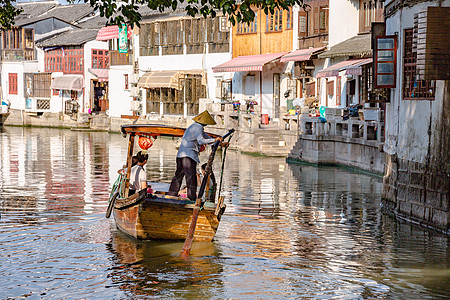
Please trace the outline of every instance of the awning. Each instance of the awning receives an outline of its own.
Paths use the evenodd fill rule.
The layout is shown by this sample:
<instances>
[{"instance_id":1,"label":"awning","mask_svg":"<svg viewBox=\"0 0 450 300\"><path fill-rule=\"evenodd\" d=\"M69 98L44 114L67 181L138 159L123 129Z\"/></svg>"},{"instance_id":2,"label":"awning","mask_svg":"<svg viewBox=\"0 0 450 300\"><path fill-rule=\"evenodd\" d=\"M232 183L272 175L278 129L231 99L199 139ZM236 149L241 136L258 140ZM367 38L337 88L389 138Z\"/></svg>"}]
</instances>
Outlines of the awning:
<instances>
[{"instance_id":1,"label":"awning","mask_svg":"<svg viewBox=\"0 0 450 300\"><path fill-rule=\"evenodd\" d=\"M338 76L340 71L345 69L350 66L354 65L361 62L366 59L350 59L352 60L348 60L340 62L329 67L321 70L316 76L317 78L330 77Z\"/></svg>"},{"instance_id":2,"label":"awning","mask_svg":"<svg viewBox=\"0 0 450 300\"><path fill-rule=\"evenodd\" d=\"M52 89L59 90L65 90L82 91L84 87L84 79L83 75L63 75L53 78L52 80L50 88Z\"/></svg>"},{"instance_id":3,"label":"awning","mask_svg":"<svg viewBox=\"0 0 450 300\"><path fill-rule=\"evenodd\" d=\"M114 26L109 26L103 27L98 31L96 39L98 41L105 41L115 39L117 39L119 35L119 29L118 25L112 25ZM131 27L127 27L127 35L128 39L131 39L132 33Z\"/></svg>"},{"instance_id":4,"label":"awning","mask_svg":"<svg viewBox=\"0 0 450 300\"><path fill-rule=\"evenodd\" d=\"M305 61L310 60L310 59L312 55L325 49L325 47L322 47L318 48L301 49L290 52L282 57L281 56L280 62L299 61Z\"/></svg>"},{"instance_id":5,"label":"awning","mask_svg":"<svg viewBox=\"0 0 450 300\"><path fill-rule=\"evenodd\" d=\"M96 76L99 82L101 82L108 81L109 77L109 69L93 69L89 68L88 71L92 74Z\"/></svg>"},{"instance_id":6,"label":"awning","mask_svg":"<svg viewBox=\"0 0 450 300\"><path fill-rule=\"evenodd\" d=\"M373 58L367 58L360 62L353 65L349 67L347 67L345 75L362 75L362 68L360 68L364 65L371 64L373 60L371 59Z\"/></svg>"},{"instance_id":7,"label":"awning","mask_svg":"<svg viewBox=\"0 0 450 300\"><path fill-rule=\"evenodd\" d=\"M193 75L203 75L204 72L200 70L168 70L164 71L155 71L147 72L140 78L138 83L138 87L147 88L165 88L182 89L179 83L180 78L190 74Z\"/></svg>"},{"instance_id":8,"label":"awning","mask_svg":"<svg viewBox=\"0 0 450 300\"><path fill-rule=\"evenodd\" d=\"M229 61L212 68L214 72L228 72L251 71L262 71L264 65L269 63L281 57L288 52L282 52L284 53L266 54L262 55L244 56L240 56L230 60Z\"/></svg>"}]
</instances>

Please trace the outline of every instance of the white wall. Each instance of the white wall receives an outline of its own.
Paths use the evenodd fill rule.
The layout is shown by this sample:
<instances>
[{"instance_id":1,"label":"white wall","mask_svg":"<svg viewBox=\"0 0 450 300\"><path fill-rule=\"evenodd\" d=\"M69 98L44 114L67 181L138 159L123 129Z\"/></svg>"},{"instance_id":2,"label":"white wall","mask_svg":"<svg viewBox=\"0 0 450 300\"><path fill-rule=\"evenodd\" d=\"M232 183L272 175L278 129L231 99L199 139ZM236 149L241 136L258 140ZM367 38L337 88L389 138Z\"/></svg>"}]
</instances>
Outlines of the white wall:
<instances>
[{"instance_id":1,"label":"white wall","mask_svg":"<svg viewBox=\"0 0 450 300\"><path fill-rule=\"evenodd\" d=\"M38 65L37 61L30 61L8 62L7 61L2 63L1 75L1 79L2 93L3 99L11 101L11 109L25 109L24 84L24 73L33 73L38 71ZM18 82L17 87L17 95L9 94L9 73L17 73L17 80Z\"/></svg>"},{"instance_id":2,"label":"white wall","mask_svg":"<svg viewBox=\"0 0 450 300\"><path fill-rule=\"evenodd\" d=\"M359 0L329 0L329 42L328 46L331 47L352 37L358 34L359 28Z\"/></svg>"},{"instance_id":3,"label":"white wall","mask_svg":"<svg viewBox=\"0 0 450 300\"><path fill-rule=\"evenodd\" d=\"M97 77L87 70L92 67L92 49L99 49L108 50L108 42L102 41L98 41L94 40L88 42L84 44L84 80L85 84L84 93L84 107L82 108L82 112L87 112L90 106L91 102L90 98L93 91L91 91L91 80Z\"/></svg>"},{"instance_id":4,"label":"white wall","mask_svg":"<svg viewBox=\"0 0 450 300\"><path fill-rule=\"evenodd\" d=\"M212 72L212 68L225 62L231 59L231 53L227 52L225 53L197 54L179 55L149 56L139 56L139 67L141 76L147 71L174 70L206 70L207 74L207 85L208 89L207 94L207 98L214 99L215 95L217 73Z\"/></svg>"},{"instance_id":5,"label":"white wall","mask_svg":"<svg viewBox=\"0 0 450 300\"><path fill-rule=\"evenodd\" d=\"M386 20L386 34L398 34L397 69L396 88L391 89L391 102L386 105L386 137L384 149L388 154L397 154L399 158L419 162L424 162L428 153L428 147L430 138L428 132L431 121L431 127L439 121L442 113L444 85L444 81L436 81L436 92L434 101L420 100L402 100L403 66L402 62L404 39L404 29L408 29L413 27L414 14L425 9L428 6L436 6L436 2L426 2L414 6L410 8L405 7ZM450 6L450 0L442 2L442 6Z\"/></svg>"},{"instance_id":6,"label":"white wall","mask_svg":"<svg viewBox=\"0 0 450 300\"><path fill-rule=\"evenodd\" d=\"M130 65L124 65L120 66L111 66L109 72L109 87L108 91L109 103L109 117L119 117L122 115L131 115L132 111L130 110L132 98L129 89L125 91L124 75L128 73L129 83L129 87L131 87L131 75L133 71L133 67ZM146 99L141 99L144 101Z\"/></svg>"}]
</instances>

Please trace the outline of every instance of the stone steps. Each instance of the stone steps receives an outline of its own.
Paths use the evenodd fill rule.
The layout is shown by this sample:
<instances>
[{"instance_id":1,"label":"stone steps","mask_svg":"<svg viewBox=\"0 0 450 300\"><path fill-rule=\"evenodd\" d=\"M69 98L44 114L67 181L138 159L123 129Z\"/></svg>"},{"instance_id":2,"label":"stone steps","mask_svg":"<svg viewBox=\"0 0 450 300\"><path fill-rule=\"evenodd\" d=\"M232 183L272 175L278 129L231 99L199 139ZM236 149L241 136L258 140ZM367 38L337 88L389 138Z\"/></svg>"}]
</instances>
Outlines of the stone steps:
<instances>
[{"instance_id":1,"label":"stone steps","mask_svg":"<svg viewBox=\"0 0 450 300\"><path fill-rule=\"evenodd\" d=\"M285 156L290 153L290 149L286 145L284 141L281 137L278 129L272 128L265 129L255 130L256 139L259 145L259 148L264 155L273 156Z\"/></svg>"}]
</instances>

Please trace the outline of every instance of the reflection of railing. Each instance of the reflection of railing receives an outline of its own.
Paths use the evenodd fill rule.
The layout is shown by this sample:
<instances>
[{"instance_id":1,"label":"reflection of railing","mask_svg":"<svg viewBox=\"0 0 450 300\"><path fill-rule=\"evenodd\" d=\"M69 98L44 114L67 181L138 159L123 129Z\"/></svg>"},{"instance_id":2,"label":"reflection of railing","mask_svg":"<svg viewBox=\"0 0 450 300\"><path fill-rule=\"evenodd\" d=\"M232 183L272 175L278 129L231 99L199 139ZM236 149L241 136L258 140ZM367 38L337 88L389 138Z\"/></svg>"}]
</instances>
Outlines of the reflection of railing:
<instances>
[{"instance_id":1,"label":"reflection of railing","mask_svg":"<svg viewBox=\"0 0 450 300\"><path fill-rule=\"evenodd\" d=\"M118 49L114 51L110 51L109 53L110 59L110 65L132 65L132 63L133 51L128 51L128 53L119 53Z\"/></svg>"},{"instance_id":2,"label":"reflection of railing","mask_svg":"<svg viewBox=\"0 0 450 300\"><path fill-rule=\"evenodd\" d=\"M8 61L27 60L34 60L35 58L35 53L34 49L3 49L1 52L1 57L2 61Z\"/></svg>"}]
</instances>

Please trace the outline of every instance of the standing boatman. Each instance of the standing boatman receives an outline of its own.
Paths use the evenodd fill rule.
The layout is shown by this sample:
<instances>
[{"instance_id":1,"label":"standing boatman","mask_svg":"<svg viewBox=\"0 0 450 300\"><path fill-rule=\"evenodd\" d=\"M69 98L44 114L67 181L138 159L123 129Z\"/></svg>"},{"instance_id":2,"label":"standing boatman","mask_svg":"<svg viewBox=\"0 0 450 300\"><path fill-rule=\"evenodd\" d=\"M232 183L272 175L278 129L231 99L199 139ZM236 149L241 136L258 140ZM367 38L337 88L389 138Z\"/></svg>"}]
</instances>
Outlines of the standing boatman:
<instances>
[{"instance_id":1,"label":"standing boatman","mask_svg":"<svg viewBox=\"0 0 450 300\"><path fill-rule=\"evenodd\" d=\"M208 125L213 125L217 124L207 110L206 110L193 118L194 123L187 128L182 138L181 144L178 151L176 160L177 166L176 172L170 185L168 195L177 196L180 189L183 177L186 176L187 196L191 201L196 201L197 181L197 176L196 169L197 163L200 163L198 155L200 151L200 146L213 143L217 140L222 141L222 137L212 138L204 132L204 127Z\"/></svg>"}]
</instances>

